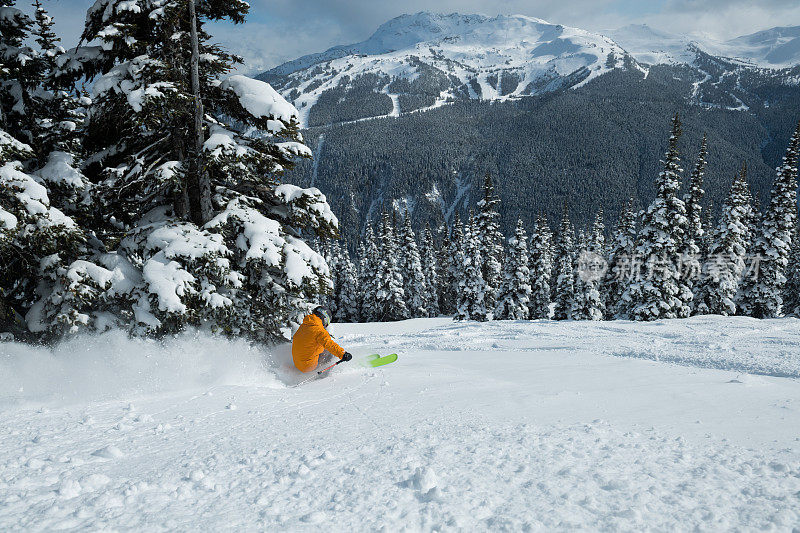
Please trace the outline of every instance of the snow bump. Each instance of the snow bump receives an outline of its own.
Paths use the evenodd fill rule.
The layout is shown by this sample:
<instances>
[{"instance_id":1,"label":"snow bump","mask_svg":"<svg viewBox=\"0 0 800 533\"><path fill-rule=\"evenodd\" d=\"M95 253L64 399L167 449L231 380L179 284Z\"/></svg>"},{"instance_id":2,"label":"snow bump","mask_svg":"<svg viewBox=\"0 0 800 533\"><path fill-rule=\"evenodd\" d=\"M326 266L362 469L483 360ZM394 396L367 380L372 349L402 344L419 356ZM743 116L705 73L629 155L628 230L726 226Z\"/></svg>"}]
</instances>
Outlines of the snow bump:
<instances>
[{"instance_id":1,"label":"snow bump","mask_svg":"<svg viewBox=\"0 0 800 533\"><path fill-rule=\"evenodd\" d=\"M234 75L221 82L220 88L232 92L237 96L242 107L255 118L279 119L284 122L288 123L298 118L298 111L293 105L289 103L267 83L241 75ZM277 123L272 125L277 128Z\"/></svg>"}]
</instances>

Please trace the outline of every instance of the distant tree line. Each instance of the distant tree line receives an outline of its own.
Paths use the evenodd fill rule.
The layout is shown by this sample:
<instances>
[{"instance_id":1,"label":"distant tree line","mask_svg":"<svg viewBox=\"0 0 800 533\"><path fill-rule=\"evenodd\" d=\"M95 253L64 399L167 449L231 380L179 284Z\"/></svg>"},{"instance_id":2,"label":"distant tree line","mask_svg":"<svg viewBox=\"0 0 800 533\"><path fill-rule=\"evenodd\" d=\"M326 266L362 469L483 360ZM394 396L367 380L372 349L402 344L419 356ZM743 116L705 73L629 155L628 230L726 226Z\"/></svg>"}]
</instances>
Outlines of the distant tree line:
<instances>
[{"instance_id":1,"label":"distant tree line","mask_svg":"<svg viewBox=\"0 0 800 533\"><path fill-rule=\"evenodd\" d=\"M678 149L683 126L675 114L661 171L655 179L655 198L644 210L635 211L633 199L626 203L608 240L601 210L595 213L591 223L576 232L566 205L555 237L544 214L537 216L529 235L522 220L517 221L513 234L505 241L499 227L499 202L490 174L485 175L481 200L463 223L457 213L451 227L426 225L418 240L408 211L384 210L376 231L369 222L354 258L340 241L323 241L320 252L330 264L334 288L321 301L332 309L337 321L387 321L452 314L456 320L606 320L615 319L652 320L704 314L741 315L764 318L800 314L800 237L797 212L798 157L800 153L800 122L795 130L772 185L769 203L760 211L749 189L746 164L737 172L716 221L703 206L708 147L706 138L702 138L692 170L685 180Z\"/></svg>"}]
</instances>

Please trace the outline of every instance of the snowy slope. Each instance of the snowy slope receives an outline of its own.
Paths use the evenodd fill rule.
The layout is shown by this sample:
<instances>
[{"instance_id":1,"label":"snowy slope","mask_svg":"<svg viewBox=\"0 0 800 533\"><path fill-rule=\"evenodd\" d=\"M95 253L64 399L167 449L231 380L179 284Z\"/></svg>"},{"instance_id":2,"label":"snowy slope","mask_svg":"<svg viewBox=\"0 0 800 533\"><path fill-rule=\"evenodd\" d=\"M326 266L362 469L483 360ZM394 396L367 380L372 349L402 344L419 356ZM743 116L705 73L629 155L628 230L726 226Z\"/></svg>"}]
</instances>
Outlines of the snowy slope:
<instances>
[{"instance_id":1,"label":"snowy slope","mask_svg":"<svg viewBox=\"0 0 800 533\"><path fill-rule=\"evenodd\" d=\"M339 341L357 354L399 352L397 364L368 371L341 365L330 378L291 388L302 377L288 367L289 348L262 349L192 333L162 344L113 334L74 340L53 350L0 343L0 530L114 529L179 530L520 530L687 530L766 529L790 531L800 520L800 321L792 319L761 321L744 318L700 317L659 323L558 323L548 322L456 324L445 318L397 323L334 326Z\"/></svg>"},{"instance_id":2,"label":"snowy slope","mask_svg":"<svg viewBox=\"0 0 800 533\"><path fill-rule=\"evenodd\" d=\"M655 29L645 24L632 24L613 30L603 32L620 45L638 61L649 65L664 64L691 64L697 55L689 49L693 41L688 36L675 34Z\"/></svg>"},{"instance_id":3,"label":"snowy slope","mask_svg":"<svg viewBox=\"0 0 800 533\"><path fill-rule=\"evenodd\" d=\"M782 68L794 66L800 64L800 25L790 27L777 27L732 39L720 44L709 42L707 47L710 52L719 55L744 59L764 67L773 68Z\"/></svg>"}]
</instances>

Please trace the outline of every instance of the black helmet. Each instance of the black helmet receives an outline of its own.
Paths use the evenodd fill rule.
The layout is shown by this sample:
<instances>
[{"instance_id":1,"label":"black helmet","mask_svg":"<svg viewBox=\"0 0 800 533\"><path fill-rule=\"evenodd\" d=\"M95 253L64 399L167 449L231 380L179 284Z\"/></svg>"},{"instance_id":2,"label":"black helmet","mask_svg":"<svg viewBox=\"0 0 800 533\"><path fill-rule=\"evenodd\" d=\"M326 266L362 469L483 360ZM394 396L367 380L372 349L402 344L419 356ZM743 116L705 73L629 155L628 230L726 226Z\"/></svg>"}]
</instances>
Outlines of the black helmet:
<instances>
[{"instance_id":1,"label":"black helmet","mask_svg":"<svg viewBox=\"0 0 800 533\"><path fill-rule=\"evenodd\" d=\"M331 321L331 317L329 312L325 307L319 306L314 309L313 313L321 319L324 327L327 328Z\"/></svg>"}]
</instances>

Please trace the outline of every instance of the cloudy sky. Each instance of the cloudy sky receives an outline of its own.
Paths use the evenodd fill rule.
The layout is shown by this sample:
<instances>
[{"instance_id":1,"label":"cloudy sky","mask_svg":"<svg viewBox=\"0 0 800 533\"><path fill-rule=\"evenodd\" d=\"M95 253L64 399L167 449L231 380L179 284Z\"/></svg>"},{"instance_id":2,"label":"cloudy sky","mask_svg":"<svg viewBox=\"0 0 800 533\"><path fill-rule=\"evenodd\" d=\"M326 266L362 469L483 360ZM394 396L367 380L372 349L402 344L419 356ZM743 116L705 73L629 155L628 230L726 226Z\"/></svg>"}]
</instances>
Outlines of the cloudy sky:
<instances>
[{"instance_id":1,"label":"cloudy sky","mask_svg":"<svg viewBox=\"0 0 800 533\"><path fill-rule=\"evenodd\" d=\"M381 23L398 15L428 10L442 13L523 14L545 19L551 22L594 30L610 29L633 23L646 23L661 30L725 39L777 26L800 25L800 0L559 0L391 0L251 0L250 18L243 26L219 25L212 29L212 34L222 43L245 58L247 72L258 72L308 53L322 51L334 45L353 43L366 39ZM41 0L53 15L66 47L74 45L81 31L86 10L95 0Z\"/></svg>"}]
</instances>

